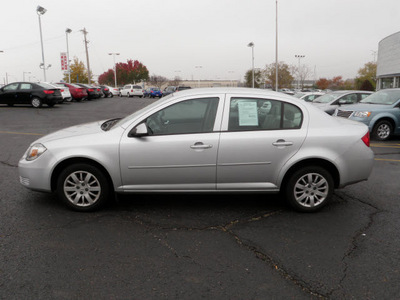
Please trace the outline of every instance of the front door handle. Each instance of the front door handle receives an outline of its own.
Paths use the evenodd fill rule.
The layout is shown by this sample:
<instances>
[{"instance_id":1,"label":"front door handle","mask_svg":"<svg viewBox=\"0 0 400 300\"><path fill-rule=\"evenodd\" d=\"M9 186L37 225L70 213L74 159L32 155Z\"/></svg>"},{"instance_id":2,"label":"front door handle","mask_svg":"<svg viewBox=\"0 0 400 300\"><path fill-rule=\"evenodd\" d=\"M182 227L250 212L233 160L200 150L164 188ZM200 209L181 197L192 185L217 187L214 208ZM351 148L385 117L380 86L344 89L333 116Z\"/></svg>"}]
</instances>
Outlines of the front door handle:
<instances>
[{"instance_id":1,"label":"front door handle","mask_svg":"<svg viewBox=\"0 0 400 300\"><path fill-rule=\"evenodd\" d=\"M277 140L277 141L272 143L272 145L279 147L286 146L292 146L293 144L293 142L286 142L285 140L281 139Z\"/></svg>"},{"instance_id":2,"label":"front door handle","mask_svg":"<svg viewBox=\"0 0 400 300\"><path fill-rule=\"evenodd\" d=\"M199 150L200 149L207 149L212 148L212 145L203 144L202 142L196 142L195 144L190 146L191 149Z\"/></svg>"}]
</instances>

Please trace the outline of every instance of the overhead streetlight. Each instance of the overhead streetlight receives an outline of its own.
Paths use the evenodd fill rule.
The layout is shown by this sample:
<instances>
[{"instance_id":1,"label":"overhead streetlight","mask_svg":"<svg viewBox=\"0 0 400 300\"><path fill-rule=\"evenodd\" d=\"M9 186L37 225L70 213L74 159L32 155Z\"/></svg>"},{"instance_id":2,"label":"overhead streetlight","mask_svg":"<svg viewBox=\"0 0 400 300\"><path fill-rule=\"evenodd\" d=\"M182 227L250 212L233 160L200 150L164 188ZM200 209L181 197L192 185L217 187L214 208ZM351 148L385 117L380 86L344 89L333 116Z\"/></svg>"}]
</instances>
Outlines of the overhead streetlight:
<instances>
[{"instance_id":1,"label":"overhead streetlight","mask_svg":"<svg viewBox=\"0 0 400 300\"><path fill-rule=\"evenodd\" d=\"M40 34L41 43L42 57L42 62L41 66L45 66L44 50L43 45L42 29L41 24L41 15L42 15L48 11L44 8L38 5L36 10L38 15L39 22ZM43 67L44 81L46 81L46 69L47 68Z\"/></svg>"},{"instance_id":2,"label":"overhead streetlight","mask_svg":"<svg viewBox=\"0 0 400 300\"><path fill-rule=\"evenodd\" d=\"M300 73L300 62L301 58L303 58L306 56L304 55L295 55L296 59L297 57L299 62L298 65L298 88L300 88L300 83L301 79L300 76L301 78Z\"/></svg>"},{"instance_id":3,"label":"overhead streetlight","mask_svg":"<svg viewBox=\"0 0 400 300\"><path fill-rule=\"evenodd\" d=\"M120 53L108 53L108 55L112 55L113 56L114 64L114 72L115 84L115 88L117 88L117 77L116 66L115 59L115 55L120 55Z\"/></svg>"},{"instance_id":4,"label":"overhead streetlight","mask_svg":"<svg viewBox=\"0 0 400 300\"><path fill-rule=\"evenodd\" d=\"M68 33L69 35L72 31L72 30L68 28L65 30L66 36L67 53L67 65L68 79L70 84L71 82L71 76L70 67L69 54L68 37Z\"/></svg>"},{"instance_id":5,"label":"overhead streetlight","mask_svg":"<svg viewBox=\"0 0 400 300\"><path fill-rule=\"evenodd\" d=\"M256 87L255 86L255 81L254 66L254 43L252 42L250 42L247 46L252 48L252 88Z\"/></svg>"}]
</instances>

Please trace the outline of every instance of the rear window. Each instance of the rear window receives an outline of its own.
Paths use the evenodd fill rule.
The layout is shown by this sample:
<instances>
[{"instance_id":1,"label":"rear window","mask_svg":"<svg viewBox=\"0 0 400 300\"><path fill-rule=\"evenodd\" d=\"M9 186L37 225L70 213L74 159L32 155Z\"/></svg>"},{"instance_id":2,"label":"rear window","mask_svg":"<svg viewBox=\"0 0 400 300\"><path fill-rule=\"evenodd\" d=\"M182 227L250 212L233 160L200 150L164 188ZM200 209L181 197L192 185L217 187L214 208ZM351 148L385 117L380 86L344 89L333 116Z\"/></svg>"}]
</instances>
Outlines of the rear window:
<instances>
[{"instance_id":1,"label":"rear window","mask_svg":"<svg viewBox=\"0 0 400 300\"><path fill-rule=\"evenodd\" d=\"M57 88L53 86L45 83L37 83L37 85L45 89L54 89Z\"/></svg>"},{"instance_id":2,"label":"rear window","mask_svg":"<svg viewBox=\"0 0 400 300\"><path fill-rule=\"evenodd\" d=\"M136 89L142 89L142 87L140 86L134 86L131 88Z\"/></svg>"}]
</instances>

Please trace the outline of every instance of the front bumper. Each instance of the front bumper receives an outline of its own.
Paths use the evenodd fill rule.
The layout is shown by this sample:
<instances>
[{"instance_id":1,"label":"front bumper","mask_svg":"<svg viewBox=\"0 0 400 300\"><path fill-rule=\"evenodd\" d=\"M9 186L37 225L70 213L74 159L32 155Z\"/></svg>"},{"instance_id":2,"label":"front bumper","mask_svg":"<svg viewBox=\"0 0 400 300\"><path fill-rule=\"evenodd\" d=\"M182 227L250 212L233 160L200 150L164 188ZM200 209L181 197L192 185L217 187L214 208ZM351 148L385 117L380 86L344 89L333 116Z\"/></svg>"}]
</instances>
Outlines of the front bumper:
<instances>
[{"instance_id":1,"label":"front bumper","mask_svg":"<svg viewBox=\"0 0 400 300\"><path fill-rule=\"evenodd\" d=\"M40 157L33 161L28 161L25 159L25 155L21 158L18 164L19 178L21 185L29 189L38 191L47 192L51 192L51 177L52 169L55 164L55 161L51 154L46 151Z\"/></svg>"}]
</instances>

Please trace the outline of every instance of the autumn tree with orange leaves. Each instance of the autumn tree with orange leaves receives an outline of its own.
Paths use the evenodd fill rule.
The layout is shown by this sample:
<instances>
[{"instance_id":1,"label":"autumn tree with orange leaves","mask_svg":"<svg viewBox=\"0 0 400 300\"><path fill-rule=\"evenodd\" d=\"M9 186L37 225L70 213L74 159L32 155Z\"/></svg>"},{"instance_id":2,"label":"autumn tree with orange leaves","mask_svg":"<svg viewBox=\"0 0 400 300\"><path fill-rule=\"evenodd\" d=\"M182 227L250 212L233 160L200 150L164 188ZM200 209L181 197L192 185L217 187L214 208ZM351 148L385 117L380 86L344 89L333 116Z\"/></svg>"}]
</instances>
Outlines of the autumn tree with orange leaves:
<instances>
[{"instance_id":1,"label":"autumn tree with orange leaves","mask_svg":"<svg viewBox=\"0 0 400 300\"><path fill-rule=\"evenodd\" d=\"M343 79L342 76L337 76L330 79L324 78L320 78L315 84L319 89L323 90L328 89L337 90L341 90L345 89L348 85Z\"/></svg>"},{"instance_id":2,"label":"autumn tree with orange leaves","mask_svg":"<svg viewBox=\"0 0 400 300\"><path fill-rule=\"evenodd\" d=\"M146 66L137 60L133 61L134 60L127 60L127 63L117 63L116 65L117 81L118 85L123 85L131 83L138 83L142 81L145 81L149 79L149 72ZM99 84L111 85L113 86L115 81L114 76L114 69L109 69L109 70L100 75L98 79Z\"/></svg>"}]
</instances>

